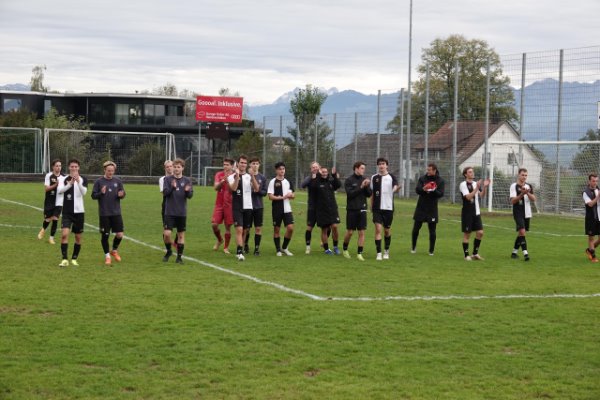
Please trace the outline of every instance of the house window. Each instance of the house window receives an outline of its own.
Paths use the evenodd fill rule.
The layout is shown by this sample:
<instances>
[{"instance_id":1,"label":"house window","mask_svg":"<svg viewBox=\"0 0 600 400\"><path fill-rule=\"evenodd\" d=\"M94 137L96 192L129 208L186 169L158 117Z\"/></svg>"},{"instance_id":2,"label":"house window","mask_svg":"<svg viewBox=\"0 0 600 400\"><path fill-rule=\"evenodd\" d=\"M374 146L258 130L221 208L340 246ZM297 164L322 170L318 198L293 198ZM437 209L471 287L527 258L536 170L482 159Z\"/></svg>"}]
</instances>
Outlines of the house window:
<instances>
[{"instance_id":1,"label":"house window","mask_svg":"<svg viewBox=\"0 0 600 400\"><path fill-rule=\"evenodd\" d=\"M96 103L92 103L90 106L90 123L110 123L111 119L109 106L104 104Z\"/></svg>"},{"instance_id":2,"label":"house window","mask_svg":"<svg viewBox=\"0 0 600 400\"><path fill-rule=\"evenodd\" d=\"M141 123L142 112L141 111L141 105L137 104L121 104L117 103L115 106L115 124L130 125L140 125Z\"/></svg>"},{"instance_id":3,"label":"house window","mask_svg":"<svg viewBox=\"0 0 600 400\"><path fill-rule=\"evenodd\" d=\"M146 124L153 125L155 122L154 118L155 116L155 105L153 104L145 104L144 106L144 110L143 123Z\"/></svg>"},{"instance_id":4,"label":"house window","mask_svg":"<svg viewBox=\"0 0 600 400\"><path fill-rule=\"evenodd\" d=\"M508 158L507 163L509 165L517 166L521 164L519 163L522 163L522 154L520 158L519 155L513 152L512 152L508 154Z\"/></svg>"},{"instance_id":5,"label":"house window","mask_svg":"<svg viewBox=\"0 0 600 400\"><path fill-rule=\"evenodd\" d=\"M434 155L435 160L440 160L440 155L441 157L440 151L436 151L435 150Z\"/></svg>"},{"instance_id":6,"label":"house window","mask_svg":"<svg viewBox=\"0 0 600 400\"><path fill-rule=\"evenodd\" d=\"M22 100L20 99L15 99L5 98L3 102L3 111L5 112L16 111L20 110L20 109L22 105Z\"/></svg>"},{"instance_id":7,"label":"house window","mask_svg":"<svg viewBox=\"0 0 600 400\"><path fill-rule=\"evenodd\" d=\"M488 152L486 158L482 153L482 164L486 165L490 165L491 161L491 153Z\"/></svg>"}]
</instances>

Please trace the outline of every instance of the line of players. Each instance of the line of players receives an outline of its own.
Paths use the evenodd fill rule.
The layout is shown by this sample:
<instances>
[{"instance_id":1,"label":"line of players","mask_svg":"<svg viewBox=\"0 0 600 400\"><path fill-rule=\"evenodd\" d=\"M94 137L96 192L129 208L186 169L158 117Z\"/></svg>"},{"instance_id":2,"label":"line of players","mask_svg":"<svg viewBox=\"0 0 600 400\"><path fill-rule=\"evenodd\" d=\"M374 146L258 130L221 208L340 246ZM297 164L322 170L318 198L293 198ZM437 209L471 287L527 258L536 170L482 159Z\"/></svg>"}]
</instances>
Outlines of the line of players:
<instances>
[{"instance_id":1,"label":"line of players","mask_svg":"<svg viewBox=\"0 0 600 400\"><path fill-rule=\"evenodd\" d=\"M261 197L267 196L272 201L273 239L277 256L293 256L288 248L294 229L294 220L290 201L295 198L293 185L285 176L285 165L282 161L274 165L276 177L269 181L259 172L260 160L253 157L248 166L248 157L241 155L237 161L227 158L223 162L223 170L215 174L214 187L217 193L212 219L212 228L217 241L212 249L217 250L223 245L223 251L229 254L230 227L235 226L236 258L242 262L249 251L249 230L254 225L254 255L260 255L264 205ZM375 227L376 261L390 259L391 232L394 210L393 196L400 188L398 181L388 170L388 160L380 157L377 161L377 173L370 178L364 177L365 163L358 161L353 165L353 173L343 182L347 197L346 214L347 229L343 241L342 255L351 259L348 247L354 231L358 232L357 259L362 261L367 223L367 200L371 198L372 219ZM84 197L87 192L88 179L79 175L80 162L76 159L69 160L69 174L63 176L61 160L52 160L52 171L45 176L44 222L37 238L43 239L46 229L52 223L49 241L53 245L59 217L62 212L61 231L61 267L69 266L68 253L69 234L73 232L75 239L70 265L77 266L84 226ZM340 222L335 192L341 185L335 166L331 171L312 161L310 174L300 185L308 190L307 226L305 234L306 254L310 254L312 231L315 226L321 228L321 246L326 255L340 254L338 226ZM183 176L185 160L165 161L165 175L158 181L162 196L163 237L166 250L163 261L167 262L172 255L174 246L177 253L176 262L183 263L187 210L187 200L193 197L193 186L190 178ZM122 181L115 176L116 165L112 160L103 163L104 175L95 181L91 197L98 202L101 240L106 265L122 261L118 250L124 231L120 202L126 195ZM466 167L463 171L464 180L459 187L463 201L461 216L464 258L468 261L484 259L479 253L483 232L480 209L480 199L485 196L490 183L489 179L475 181L473 167ZM434 254L438 219L438 201L444 194L444 183L434 163L429 163L426 174L419 178L415 189L419 196L413 218L411 253L415 253L419 232L424 222L429 226L429 256ZM522 250L525 261L530 261L526 238L532 216L531 205L536 199L531 185L526 182L528 174L526 169L520 168L516 182L509 189L517 233L511 258L518 258L518 249ZM585 227L588 243L585 253L591 262L599 262L594 249L600 245L600 196L597 173L588 175L588 184L583 193L586 210ZM471 232L475 232L472 255L468 252ZM280 228L282 224L286 227L282 245ZM115 234L110 251L109 240L111 232ZM224 239L220 231L219 224L225 225ZM330 235L333 242L333 249L328 248ZM173 241L172 232L175 228L178 233Z\"/></svg>"}]
</instances>

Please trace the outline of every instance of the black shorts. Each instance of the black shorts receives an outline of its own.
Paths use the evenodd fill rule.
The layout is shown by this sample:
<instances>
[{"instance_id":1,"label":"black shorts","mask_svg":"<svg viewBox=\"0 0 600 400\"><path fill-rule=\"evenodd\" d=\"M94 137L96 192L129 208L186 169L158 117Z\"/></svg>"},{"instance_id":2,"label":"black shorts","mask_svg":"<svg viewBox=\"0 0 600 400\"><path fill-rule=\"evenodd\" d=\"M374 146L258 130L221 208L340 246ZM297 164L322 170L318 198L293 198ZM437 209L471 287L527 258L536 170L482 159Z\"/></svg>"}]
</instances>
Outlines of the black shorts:
<instances>
[{"instance_id":1,"label":"black shorts","mask_svg":"<svg viewBox=\"0 0 600 400\"><path fill-rule=\"evenodd\" d=\"M475 231L483 230L483 226L481 218L481 215L461 215L461 224L462 232L469 233Z\"/></svg>"},{"instance_id":2,"label":"black shorts","mask_svg":"<svg viewBox=\"0 0 600 400\"><path fill-rule=\"evenodd\" d=\"M60 215L62 211L62 206L53 206L51 207L45 207L44 210L44 218L47 219L55 217L57 218L61 216Z\"/></svg>"},{"instance_id":3,"label":"black shorts","mask_svg":"<svg viewBox=\"0 0 600 400\"><path fill-rule=\"evenodd\" d=\"M242 227L246 230L252 226L253 209L233 209L233 213L234 225L236 227Z\"/></svg>"},{"instance_id":4,"label":"black shorts","mask_svg":"<svg viewBox=\"0 0 600 400\"><path fill-rule=\"evenodd\" d=\"M294 224L294 220L292 211L288 213L277 213L277 215L273 214L272 216L273 220L273 226L275 226L279 227L283 223L284 226L286 226Z\"/></svg>"},{"instance_id":5,"label":"black shorts","mask_svg":"<svg viewBox=\"0 0 600 400\"><path fill-rule=\"evenodd\" d=\"M595 220L596 219L590 219L586 218L585 221L585 234L589 236L593 236L600 235L600 222Z\"/></svg>"},{"instance_id":6,"label":"black shorts","mask_svg":"<svg viewBox=\"0 0 600 400\"><path fill-rule=\"evenodd\" d=\"M387 229L391 228L393 221L393 210L373 210L372 212L373 216L372 219L373 223L383 225L384 228Z\"/></svg>"},{"instance_id":7,"label":"black shorts","mask_svg":"<svg viewBox=\"0 0 600 400\"><path fill-rule=\"evenodd\" d=\"M124 232L123 220L121 215L114 216L99 216L99 223L100 233L106 233L110 234L111 232L116 233L120 232Z\"/></svg>"},{"instance_id":8,"label":"black shorts","mask_svg":"<svg viewBox=\"0 0 600 400\"><path fill-rule=\"evenodd\" d=\"M263 225L264 214L264 210L263 208L259 208L257 209L253 209L252 211L251 224L255 227L262 227Z\"/></svg>"},{"instance_id":9,"label":"black shorts","mask_svg":"<svg viewBox=\"0 0 600 400\"><path fill-rule=\"evenodd\" d=\"M516 231L520 231L518 230L524 229L527 231L529 231L530 222L530 218L525 218L521 216L514 216L514 218L516 225Z\"/></svg>"},{"instance_id":10,"label":"black shorts","mask_svg":"<svg viewBox=\"0 0 600 400\"><path fill-rule=\"evenodd\" d=\"M315 208L309 208L307 211L307 216L306 225L310 227L314 227L316 225L317 219L317 213Z\"/></svg>"},{"instance_id":11,"label":"black shorts","mask_svg":"<svg viewBox=\"0 0 600 400\"><path fill-rule=\"evenodd\" d=\"M165 215L164 218L164 229L172 231L174 227L175 228L177 229L177 232L185 232L186 230L186 223L187 217L183 216L173 216Z\"/></svg>"},{"instance_id":12,"label":"black shorts","mask_svg":"<svg viewBox=\"0 0 600 400\"><path fill-rule=\"evenodd\" d=\"M367 210L347 210L346 215L346 220L347 230L366 230L367 224Z\"/></svg>"},{"instance_id":13,"label":"black shorts","mask_svg":"<svg viewBox=\"0 0 600 400\"><path fill-rule=\"evenodd\" d=\"M84 229L85 218L84 217L85 213L78 213L68 214L70 213L64 214L63 212L61 224L61 228L65 228L69 229L76 234L83 233Z\"/></svg>"}]
</instances>

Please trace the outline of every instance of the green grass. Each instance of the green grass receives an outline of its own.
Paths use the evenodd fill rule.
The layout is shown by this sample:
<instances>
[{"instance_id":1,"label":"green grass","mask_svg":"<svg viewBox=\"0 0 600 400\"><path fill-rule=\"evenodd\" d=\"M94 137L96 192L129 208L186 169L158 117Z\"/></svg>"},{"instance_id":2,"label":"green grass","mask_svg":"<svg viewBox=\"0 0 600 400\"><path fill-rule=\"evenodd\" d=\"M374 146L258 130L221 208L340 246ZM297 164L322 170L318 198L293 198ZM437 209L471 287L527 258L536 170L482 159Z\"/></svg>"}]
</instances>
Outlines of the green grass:
<instances>
[{"instance_id":1,"label":"green grass","mask_svg":"<svg viewBox=\"0 0 600 400\"><path fill-rule=\"evenodd\" d=\"M122 263L106 269L97 232L87 227L78 268L59 269L60 249L35 239L41 223L41 211L0 200L0 229L2 256L0 286L0 399L213 399L538 399L600 399L600 297L566 298L492 298L505 295L600 294L600 266L589 263L582 252L586 245L582 220L535 215L528 239L532 262L508 258L516 234L510 214L483 215L486 231L481 250L485 262L463 262L458 206L442 205L435 257L427 256L427 228L422 229L417 254L409 253L414 201L397 202L390 262L374 262L373 226L367 228L366 263L319 254L313 239L313 254L304 256L305 198L301 193L293 205L297 228L290 248L295 257L275 257L269 207L266 212L262 254L239 264L234 257L211 251L214 242L209 221L214 200L214 191L199 187L189 205L186 257L322 297L354 299L319 301L211 268L190 259L182 266L161 263L162 252L128 240L121 245ZM128 194L122 205L127 235L150 245L161 246L160 197L156 186L126 185ZM5 184L0 184L0 198L40 207L43 199L42 184ZM450 296L467 296L448 300L356 300L362 297L381 299L390 296ZM87 196L86 221L97 226L97 205ZM355 237L349 249L355 255Z\"/></svg>"}]
</instances>

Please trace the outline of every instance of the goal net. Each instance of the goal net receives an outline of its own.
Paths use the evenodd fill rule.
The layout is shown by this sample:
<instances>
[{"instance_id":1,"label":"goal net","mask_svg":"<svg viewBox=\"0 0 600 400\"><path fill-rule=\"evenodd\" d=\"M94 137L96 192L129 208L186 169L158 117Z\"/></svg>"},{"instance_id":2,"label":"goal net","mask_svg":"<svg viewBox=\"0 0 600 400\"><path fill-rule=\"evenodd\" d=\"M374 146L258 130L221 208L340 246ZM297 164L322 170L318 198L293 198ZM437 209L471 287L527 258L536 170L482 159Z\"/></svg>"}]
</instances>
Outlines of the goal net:
<instances>
[{"instance_id":1,"label":"goal net","mask_svg":"<svg viewBox=\"0 0 600 400\"><path fill-rule=\"evenodd\" d=\"M62 129L44 129L43 163L45 172L50 170L50 164L53 159L61 159L65 165L71 159L75 158L80 161L82 173L90 174L101 174L103 170L102 164L107 160L112 160L118 165L118 175L141 176L164 176L164 160L176 158L176 154L174 134L168 133L159 133Z\"/></svg>"},{"instance_id":2,"label":"goal net","mask_svg":"<svg viewBox=\"0 0 600 400\"><path fill-rule=\"evenodd\" d=\"M38 173L42 172L41 148L42 148L42 134L40 129L36 128L10 127L0 127L0 173Z\"/></svg>"},{"instance_id":3,"label":"goal net","mask_svg":"<svg viewBox=\"0 0 600 400\"><path fill-rule=\"evenodd\" d=\"M531 184L537 199L535 203L535 211L542 213L584 215L582 193L587 183L589 173L600 173L600 141L533 141L529 142L513 141L511 142L490 142L490 148L488 173L492 181L487 201L489 211L511 209L509 198L509 189L511 184L515 182L520 168L525 168L528 172L527 182Z\"/></svg>"}]
</instances>

